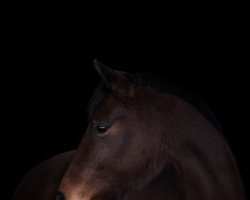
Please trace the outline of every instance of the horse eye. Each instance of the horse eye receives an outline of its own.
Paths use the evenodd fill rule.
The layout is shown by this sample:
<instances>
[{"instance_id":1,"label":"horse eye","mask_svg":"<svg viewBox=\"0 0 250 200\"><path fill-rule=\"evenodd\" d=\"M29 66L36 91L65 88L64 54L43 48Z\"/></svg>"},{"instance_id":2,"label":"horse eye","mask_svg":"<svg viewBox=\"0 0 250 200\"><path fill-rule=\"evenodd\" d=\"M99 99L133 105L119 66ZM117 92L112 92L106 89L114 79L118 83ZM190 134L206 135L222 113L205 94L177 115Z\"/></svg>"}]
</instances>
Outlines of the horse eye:
<instances>
[{"instance_id":1,"label":"horse eye","mask_svg":"<svg viewBox=\"0 0 250 200\"><path fill-rule=\"evenodd\" d=\"M100 135L105 133L107 131L108 127L102 124L97 124L96 127L96 133Z\"/></svg>"}]
</instances>

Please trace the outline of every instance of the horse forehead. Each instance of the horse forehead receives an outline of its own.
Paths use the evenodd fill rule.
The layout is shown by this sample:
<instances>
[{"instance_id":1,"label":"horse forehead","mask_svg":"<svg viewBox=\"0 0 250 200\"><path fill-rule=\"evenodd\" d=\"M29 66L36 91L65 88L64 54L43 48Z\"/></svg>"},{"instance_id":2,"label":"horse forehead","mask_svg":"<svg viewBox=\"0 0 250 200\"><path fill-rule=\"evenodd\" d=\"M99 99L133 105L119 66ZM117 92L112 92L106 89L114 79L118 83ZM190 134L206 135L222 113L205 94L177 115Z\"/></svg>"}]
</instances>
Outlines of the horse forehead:
<instances>
[{"instance_id":1,"label":"horse forehead","mask_svg":"<svg viewBox=\"0 0 250 200\"><path fill-rule=\"evenodd\" d=\"M104 114L112 114L116 115L117 114L126 113L126 109L127 111L125 104L117 97L113 95L107 95L99 104L97 107L96 111L94 115L97 116Z\"/></svg>"}]
</instances>

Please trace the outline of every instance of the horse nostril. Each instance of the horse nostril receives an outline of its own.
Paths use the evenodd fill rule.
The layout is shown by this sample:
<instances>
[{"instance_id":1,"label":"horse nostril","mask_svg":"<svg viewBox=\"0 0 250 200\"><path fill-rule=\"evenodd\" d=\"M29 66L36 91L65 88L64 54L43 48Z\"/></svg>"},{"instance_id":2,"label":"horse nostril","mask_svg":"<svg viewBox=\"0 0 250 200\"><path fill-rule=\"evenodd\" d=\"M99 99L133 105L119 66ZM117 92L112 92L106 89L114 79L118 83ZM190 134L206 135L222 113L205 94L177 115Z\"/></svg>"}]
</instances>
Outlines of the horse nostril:
<instances>
[{"instance_id":1,"label":"horse nostril","mask_svg":"<svg viewBox=\"0 0 250 200\"><path fill-rule=\"evenodd\" d=\"M56 200L66 200L64 194L62 192L58 191L56 196Z\"/></svg>"}]
</instances>

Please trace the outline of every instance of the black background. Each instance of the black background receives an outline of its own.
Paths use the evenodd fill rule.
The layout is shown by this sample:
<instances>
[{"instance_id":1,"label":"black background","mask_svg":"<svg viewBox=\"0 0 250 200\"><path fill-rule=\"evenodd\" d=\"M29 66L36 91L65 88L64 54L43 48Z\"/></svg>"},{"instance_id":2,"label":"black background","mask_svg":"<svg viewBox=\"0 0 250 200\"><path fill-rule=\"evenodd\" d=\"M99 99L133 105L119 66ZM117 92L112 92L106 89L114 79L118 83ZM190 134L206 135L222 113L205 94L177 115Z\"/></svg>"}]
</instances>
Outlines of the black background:
<instances>
[{"instance_id":1,"label":"black background","mask_svg":"<svg viewBox=\"0 0 250 200\"><path fill-rule=\"evenodd\" d=\"M215 15L208 12L207 15L200 14L193 16L189 15L178 18L178 14L165 16L160 16L156 19L152 19L150 14L146 17L139 16L135 19L120 18L110 23L109 19L99 18L93 22L90 14L89 18L80 17L70 18L55 14L50 14L49 18L44 12L34 12L27 14L23 12L13 16L7 15L4 29L1 77L2 83L2 97L3 130L1 134L2 152L3 182L5 186L6 199L10 197L13 191L23 177L34 165L51 156L77 147L83 134L82 132L86 126L85 109L92 94L100 79L93 68L92 62L94 58L115 69L122 70L132 73L149 71L161 74L203 97L208 103L223 126L224 134L232 148L239 166L245 185L250 185L247 179L249 175L247 163L248 141L248 105L247 94L249 90L247 83L248 79L246 42L246 28L237 15ZM111 15L112 19L117 18Z\"/></svg>"}]
</instances>

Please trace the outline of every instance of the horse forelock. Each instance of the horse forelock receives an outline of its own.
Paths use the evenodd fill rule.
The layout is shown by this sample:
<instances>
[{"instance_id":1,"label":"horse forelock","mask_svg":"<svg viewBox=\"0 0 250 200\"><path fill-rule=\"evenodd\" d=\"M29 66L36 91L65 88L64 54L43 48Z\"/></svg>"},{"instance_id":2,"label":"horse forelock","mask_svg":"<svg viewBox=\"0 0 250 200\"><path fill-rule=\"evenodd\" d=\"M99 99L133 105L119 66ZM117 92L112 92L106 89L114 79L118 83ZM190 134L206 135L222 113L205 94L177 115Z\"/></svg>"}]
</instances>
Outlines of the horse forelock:
<instances>
[{"instance_id":1,"label":"horse forelock","mask_svg":"<svg viewBox=\"0 0 250 200\"><path fill-rule=\"evenodd\" d=\"M87 115L88 121L96 109L98 105L104 97L105 95L105 85L104 81L101 81L99 85L98 85L91 98L87 107L87 113L88 117Z\"/></svg>"}]
</instances>

